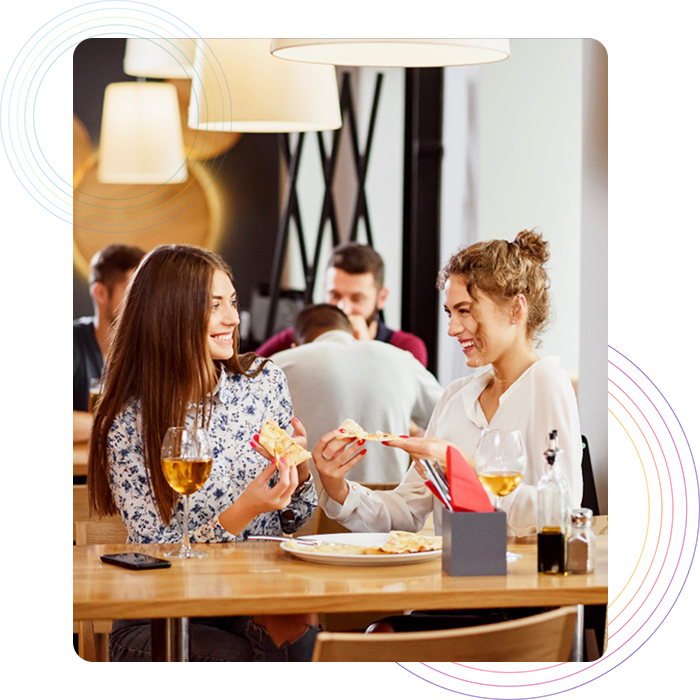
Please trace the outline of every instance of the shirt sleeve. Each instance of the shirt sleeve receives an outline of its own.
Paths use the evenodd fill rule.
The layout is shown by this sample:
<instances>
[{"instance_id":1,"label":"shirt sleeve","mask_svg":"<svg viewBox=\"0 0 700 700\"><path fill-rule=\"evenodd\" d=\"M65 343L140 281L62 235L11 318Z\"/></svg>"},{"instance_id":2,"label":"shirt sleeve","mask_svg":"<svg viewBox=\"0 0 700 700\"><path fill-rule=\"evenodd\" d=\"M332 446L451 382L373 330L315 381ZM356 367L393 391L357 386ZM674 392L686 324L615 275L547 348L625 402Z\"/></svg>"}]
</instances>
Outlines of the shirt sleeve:
<instances>
[{"instance_id":1,"label":"shirt sleeve","mask_svg":"<svg viewBox=\"0 0 700 700\"><path fill-rule=\"evenodd\" d=\"M534 377L534 421L531 437L532 447L529 451L529 468L532 475L530 484L522 484L513 495L508 515L508 526L517 537L536 533L537 513L537 483L545 471L544 453L548 448L548 435L553 430L557 430L558 445L562 451L560 455L560 467L568 485L570 509L580 507L583 491L582 464L582 441L579 414L573 387L565 371L559 366L548 367L544 365Z\"/></svg>"},{"instance_id":2,"label":"shirt sleeve","mask_svg":"<svg viewBox=\"0 0 700 700\"><path fill-rule=\"evenodd\" d=\"M256 354L265 357L269 357L278 352L291 348L293 343L293 329L289 328L276 334L263 343L256 351Z\"/></svg>"},{"instance_id":3,"label":"shirt sleeve","mask_svg":"<svg viewBox=\"0 0 700 700\"><path fill-rule=\"evenodd\" d=\"M426 346L423 340L413 334L404 331L396 330L393 334L390 340L390 344L401 349L410 352L425 367L427 367L428 359L428 355Z\"/></svg>"},{"instance_id":4,"label":"shirt sleeve","mask_svg":"<svg viewBox=\"0 0 700 700\"><path fill-rule=\"evenodd\" d=\"M443 392L442 387L432 373L431 373L416 360L411 363L416 385L416 401L412 410L411 417L419 426L423 426L427 425L432 415L436 405Z\"/></svg>"}]
</instances>

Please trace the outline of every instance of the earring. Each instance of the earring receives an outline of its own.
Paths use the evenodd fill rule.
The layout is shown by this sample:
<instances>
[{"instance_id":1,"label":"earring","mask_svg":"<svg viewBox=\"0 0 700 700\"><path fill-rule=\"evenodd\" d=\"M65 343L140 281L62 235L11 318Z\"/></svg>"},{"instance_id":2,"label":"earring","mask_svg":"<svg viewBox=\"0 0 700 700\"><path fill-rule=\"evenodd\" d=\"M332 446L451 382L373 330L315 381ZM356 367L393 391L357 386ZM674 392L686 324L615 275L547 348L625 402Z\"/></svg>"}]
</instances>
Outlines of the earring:
<instances>
[{"instance_id":1,"label":"earring","mask_svg":"<svg viewBox=\"0 0 700 700\"><path fill-rule=\"evenodd\" d=\"M511 324L514 325L516 324L516 320L514 316L511 321Z\"/></svg>"}]
</instances>

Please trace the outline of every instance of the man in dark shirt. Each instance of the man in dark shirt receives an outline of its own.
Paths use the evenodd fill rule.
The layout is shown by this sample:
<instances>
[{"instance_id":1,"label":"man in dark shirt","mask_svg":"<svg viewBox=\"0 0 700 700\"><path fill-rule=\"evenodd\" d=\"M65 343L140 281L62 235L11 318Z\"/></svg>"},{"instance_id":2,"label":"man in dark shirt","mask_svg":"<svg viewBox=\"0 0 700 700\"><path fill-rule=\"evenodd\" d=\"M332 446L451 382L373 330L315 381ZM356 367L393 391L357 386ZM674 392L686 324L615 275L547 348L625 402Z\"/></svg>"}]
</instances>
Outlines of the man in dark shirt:
<instances>
[{"instance_id":1,"label":"man in dark shirt","mask_svg":"<svg viewBox=\"0 0 700 700\"><path fill-rule=\"evenodd\" d=\"M145 253L140 248L114 243L94 255L90 263L89 284L93 302L94 316L76 319L73 323L73 419L74 443L88 440L92 423L92 417L88 410L90 380L101 378L105 356L109 348L112 327L129 280Z\"/></svg>"},{"instance_id":2,"label":"man in dark shirt","mask_svg":"<svg viewBox=\"0 0 700 700\"><path fill-rule=\"evenodd\" d=\"M379 317L379 312L384 308L389 291L384 285L384 264L382 258L369 246L352 242L337 246L333 251L327 268L325 288L325 302L339 307L348 317L353 325L354 335L358 340L378 340L410 352L425 366L427 365L427 350L424 342L416 336L405 331L388 329ZM290 328L275 335L258 348L257 353L266 357L294 346L293 328Z\"/></svg>"}]
</instances>

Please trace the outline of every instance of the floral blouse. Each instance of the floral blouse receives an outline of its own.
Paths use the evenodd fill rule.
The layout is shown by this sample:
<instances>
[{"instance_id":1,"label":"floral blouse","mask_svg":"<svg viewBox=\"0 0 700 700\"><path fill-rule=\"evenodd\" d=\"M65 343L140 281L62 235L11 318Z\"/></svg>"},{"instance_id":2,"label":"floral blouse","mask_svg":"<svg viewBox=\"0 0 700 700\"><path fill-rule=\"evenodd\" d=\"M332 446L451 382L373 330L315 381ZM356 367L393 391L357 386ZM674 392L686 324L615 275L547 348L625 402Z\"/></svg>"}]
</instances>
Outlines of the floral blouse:
<instances>
[{"instance_id":1,"label":"floral blouse","mask_svg":"<svg viewBox=\"0 0 700 700\"><path fill-rule=\"evenodd\" d=\"M273 417L284 430L290 425L293 411L285 374L275 365L269 361L257 377L229 374L223 368L220 380L213 394L211 419L208 431L213 452L213 466L210 476L201 489L189 496L190 538L192 542L221 542L241 540L252 534L276 535L295 532L308 520L317 507L317 496L311 479L297 489L289 506L282 511L262 513L252 520L239 536L231 534L219 524L218 516L238 498L248 485L269 463L249 445L254 435L259 432L266 417ZM144 463L140 433L140 404L135 400L125 406L112 424L108 438L108 457L110 469L110 485L115 503L128 532L128 541L138 543L178 543L183 539L183 501L179 497L173 518L168 525L162 522L149 489ZM188 424L194 424L193 415L188 417ZM254 367L263 360L256 360Z\"/></svg>"}]
</instances>

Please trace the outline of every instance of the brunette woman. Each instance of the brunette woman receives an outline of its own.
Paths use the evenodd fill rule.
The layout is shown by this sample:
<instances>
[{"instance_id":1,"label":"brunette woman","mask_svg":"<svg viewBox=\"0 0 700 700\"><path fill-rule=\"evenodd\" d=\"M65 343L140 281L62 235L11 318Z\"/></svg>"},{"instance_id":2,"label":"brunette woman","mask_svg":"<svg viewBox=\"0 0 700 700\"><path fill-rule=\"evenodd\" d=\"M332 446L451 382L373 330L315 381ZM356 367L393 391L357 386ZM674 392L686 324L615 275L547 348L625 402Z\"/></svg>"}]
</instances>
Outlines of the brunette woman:
<instances>
[{"instance_id":1,"label":"brunette woman","mask_svg":"<svg viewBox=\"0 0 700 700\"><path fill-rule=\"evenodd\" d=\"M176 543L183 540L183 507L161 473L160 452L163 437L170 426L203 426L208 432L215 457L211 474L202 488L190 496L190 537L192 542L224 542L244 539L249 534L277 535L297 531L312 514L318 502L307 464L280 471L254 439L267 416L274 417L283 428L294 425L294 439L305 447L304 427L292 417L292 406L283 371L252 353L239 356L237 300L230 269L220 257L208 251L190 246L174 245L157 247L140 263L126 294L105 368L104 392L95 417L88 467L88 483L92 507L100 515L119 513L128 531L129 543ZM191 661L309 661L317 629L315 616L268 616L252 618L232 617L190 620ZM146 621L115 621L110 641L112 661L150 660L150 627Z\"/></svg>"}]
</instances>

